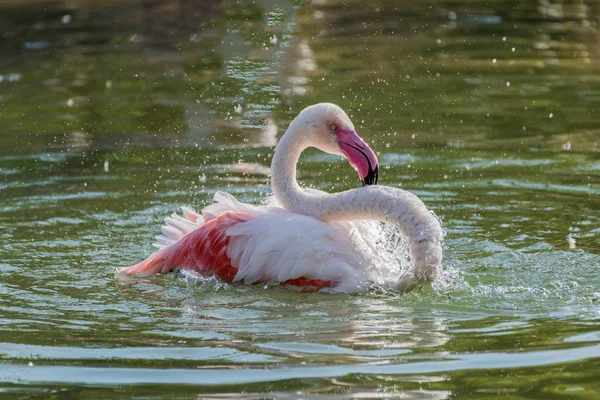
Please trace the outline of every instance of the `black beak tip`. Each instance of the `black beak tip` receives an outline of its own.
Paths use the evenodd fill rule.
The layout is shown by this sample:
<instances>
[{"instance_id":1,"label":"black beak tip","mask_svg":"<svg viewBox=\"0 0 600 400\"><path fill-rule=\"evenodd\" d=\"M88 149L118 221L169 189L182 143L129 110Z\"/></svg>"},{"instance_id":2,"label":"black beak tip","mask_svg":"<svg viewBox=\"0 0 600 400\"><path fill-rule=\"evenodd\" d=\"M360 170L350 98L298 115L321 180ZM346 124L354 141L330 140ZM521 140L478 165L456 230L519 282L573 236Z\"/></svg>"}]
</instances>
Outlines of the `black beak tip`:
<instances>
[{"instance_id":1,"label":"black beak tip","mask_svg":"<svg viewBox=\"0 0 600 400\"><path fill-rule=\"evenodd\" d=\"M369 168L369 172L368 173L361 181L362 185L364 186L377 184L378 180L378 165L376 165L374 169Z\"/></svg>"}]
</instances>

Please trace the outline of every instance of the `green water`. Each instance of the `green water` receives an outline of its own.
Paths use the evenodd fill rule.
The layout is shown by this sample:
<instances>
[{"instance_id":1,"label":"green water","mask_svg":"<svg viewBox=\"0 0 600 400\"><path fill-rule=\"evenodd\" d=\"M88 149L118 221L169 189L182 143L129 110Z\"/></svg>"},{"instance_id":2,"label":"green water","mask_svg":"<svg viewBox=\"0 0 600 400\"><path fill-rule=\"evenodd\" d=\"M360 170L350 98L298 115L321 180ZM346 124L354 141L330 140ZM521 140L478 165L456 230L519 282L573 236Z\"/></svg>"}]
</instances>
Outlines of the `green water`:
<instances>
[{"instance_id":1,"label":"green water","mask_svg":"<svg viewBox=\"0 0 600 400\"><path fill-rule=\"evenodd\" d=\"M11 1L0 4L0 348L0 398L227 398L346 399L350 398L595 399L600 397L600 8L598 1L376 1L265 1L79 2ZM360 133L380 156L380 183L414 191L443 219L447 234L444 245L446 274L437 283L405 295L374 290L358 295L301 294L274 287L244 287L174 275L143 279L116 279L113 269L137 262L150 253L163 218L182 205L205 206L217 190L227 190L243 201L259 203L269 191L267 175L274 144L292 118L307 104L332 101L347 109ZM302 184L333 192L359 186L357 176L344 160L312 151L303 156L299 171Z\"/></svg>"}]
</instances>

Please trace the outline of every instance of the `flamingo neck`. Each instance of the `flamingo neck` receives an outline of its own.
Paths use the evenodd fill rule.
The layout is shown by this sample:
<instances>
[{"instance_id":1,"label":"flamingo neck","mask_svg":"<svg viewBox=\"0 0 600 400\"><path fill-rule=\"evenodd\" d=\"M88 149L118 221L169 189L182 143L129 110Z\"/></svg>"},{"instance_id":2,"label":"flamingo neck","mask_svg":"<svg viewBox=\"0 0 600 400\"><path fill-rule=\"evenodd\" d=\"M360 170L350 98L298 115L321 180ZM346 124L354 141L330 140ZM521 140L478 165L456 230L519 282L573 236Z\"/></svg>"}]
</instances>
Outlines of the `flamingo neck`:
<instances>
[{"instance_id":1,"label":"flamingo neck","mask_svg":"<svg viewBox=\"0 0 600 400\"><path fill-rule=\"evenodd\" d=\"M303 150L308 147L298 129L297 125L294 121L290 126L277 145L272 161L271 168L271 183L273 192L276 198L283 207L289 211L301 214L312 215L304 190L299 186L296 177L296 165L300 155Z\"/></svg>"}]
</instances>

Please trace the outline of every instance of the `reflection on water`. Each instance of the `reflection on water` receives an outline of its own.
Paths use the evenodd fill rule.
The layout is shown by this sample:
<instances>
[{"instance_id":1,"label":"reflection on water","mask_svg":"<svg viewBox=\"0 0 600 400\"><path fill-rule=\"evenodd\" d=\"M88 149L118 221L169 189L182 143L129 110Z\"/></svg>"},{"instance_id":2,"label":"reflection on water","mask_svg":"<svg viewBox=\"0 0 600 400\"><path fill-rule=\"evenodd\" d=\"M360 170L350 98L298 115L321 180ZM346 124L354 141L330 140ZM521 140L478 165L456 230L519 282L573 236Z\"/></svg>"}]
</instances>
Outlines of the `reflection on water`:
<instances>
[{"instance_id":1,"label":"reflection on water","mask_svg":"<svg viewBox=\"0 0 600 400\"><path fill-rule=\"evenodd\" d=\"M561 14L550 18L546 12L550 5L506 1L492 9L461 4L434 7L428 2L400 4L396 2L382 2L365 7L364 13L359 13L359 2L344 7L334 2L316 8L301 24L313 24L315 19L322 22L318 35L310 42L316 51L315 61L323 71L317 85L322 81L349 109L369 115L368 127L376 126L381 133L390 135L389 144L409 145L445 144L452 147L532 148L559 150L564 149L598 150L598 107L600 99L598 88L599 35L597 26L598 8L596 3L561 8ZM310 98L315 102L323 92L315 90ZM412 134L397 138L396 128ZM540 42L548 41L556 50L550 51Z\"/></svg>"},{"instance_id":2,"label":"reflection on water","mask_svg":"<svg viewBox=\"0 0 600 400\"><path fill-rule=\"evenodd\" d=\"M54 7L42 13L37 5L3 7L4 23L3 59L0 63L2 116L14 133L27 134L30 144L56 144L61 148L89 148L106 142L95 137L109 135L118 142L164 143L165 137L171 141L212 145L235 140L250 140L240 128L264 128L270 114L279 114L282 126L303 104L332 99L356 113L370 117L363 123L393 144L410 145L436 144L457 147L490 147L565 150L598 150L598 127L600 39L597 2L560 4L506 1L496 7L413 3L382 2L372 5L355 2L317 2L311 7L296 7L285 1L248 3L179 1L175 2L118 3L108 6ZM410 135L393 136L399 128Z\"/></svg>"},{"instance_id":3,"label":"reflection on water","mask_svg":"<svg viewBox=\"0 0 600 400\"><path fill-rule=\"evenodd\" d=\"M1 43L8 54L0 63L2 83L6 83L1 100L3 104L2 116L15 133L29 135L28 144L45 146L49 141L61 148L95 148L106 145L105 136L109 135L111 142L163 144L166 140L178 143L196 143L205 146L240 140L241 128L262 127L271 111L280 104L278 79L280 60L288 47L294 23L292 4L285 2L248 3L208 1L200 5L192 1L170 2L118 3L107 6L53 6L50 11L40 12L38 5L3 8L5 37L14 39ZM1 138L14 146L10 138Z\"/></svg>"},{"instance_id":4,"label":"reflection on water","mask_svg":"<svg viewBox=\"0 0 600 400\"><path fill-rule=\"evenodd\" d=\"M409 2L381 1L154 1L68 2L7 0L0 5L0 263L1 390L46 394L50 390L65 390L78 397L107 396L223 398L478 398L508 393L517 398L598 398L600 223L596 202L600 191L600 6L596 1ZM302 295L278 288L238 287L182 274L146 279L117 279L112 271L147 254L163 218L185 203L202 208L217 190L227 190L243 201L260 202L269 191L268 172L273 146L289 122L305 104L331 100L347 109L363 137L370 139L382 163L382 183L414 191L443 218L446 230L444 277L435 284L405 296L378 290L355 296ZM337 158L308 151L300 166L300 179L306 185L330 192L355 187L355 173Z\"/></svg>"}]
</instances>

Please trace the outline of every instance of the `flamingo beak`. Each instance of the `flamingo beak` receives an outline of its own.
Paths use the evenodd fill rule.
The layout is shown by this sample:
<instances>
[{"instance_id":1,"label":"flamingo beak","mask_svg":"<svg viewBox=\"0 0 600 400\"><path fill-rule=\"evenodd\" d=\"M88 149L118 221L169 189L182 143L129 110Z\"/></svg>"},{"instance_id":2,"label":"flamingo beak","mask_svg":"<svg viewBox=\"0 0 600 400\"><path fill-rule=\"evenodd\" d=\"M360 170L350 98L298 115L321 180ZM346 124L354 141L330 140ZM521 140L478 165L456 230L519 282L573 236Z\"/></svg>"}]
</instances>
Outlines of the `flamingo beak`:
<instances>
[{"instance_id":1,"label":"flamingo beak","mask_svg":"<svg viewBox=\"0 0 600 400\"><path fill-rule=\"evenodd\" d=\"M350 164L357 170L363 186L377 184L378 178L378 159L373 151L358 135L354 130L346 130L338 129L336 133L338 137L339 145L342 152L347 158Z\"/></svg>"}]
</instances>

